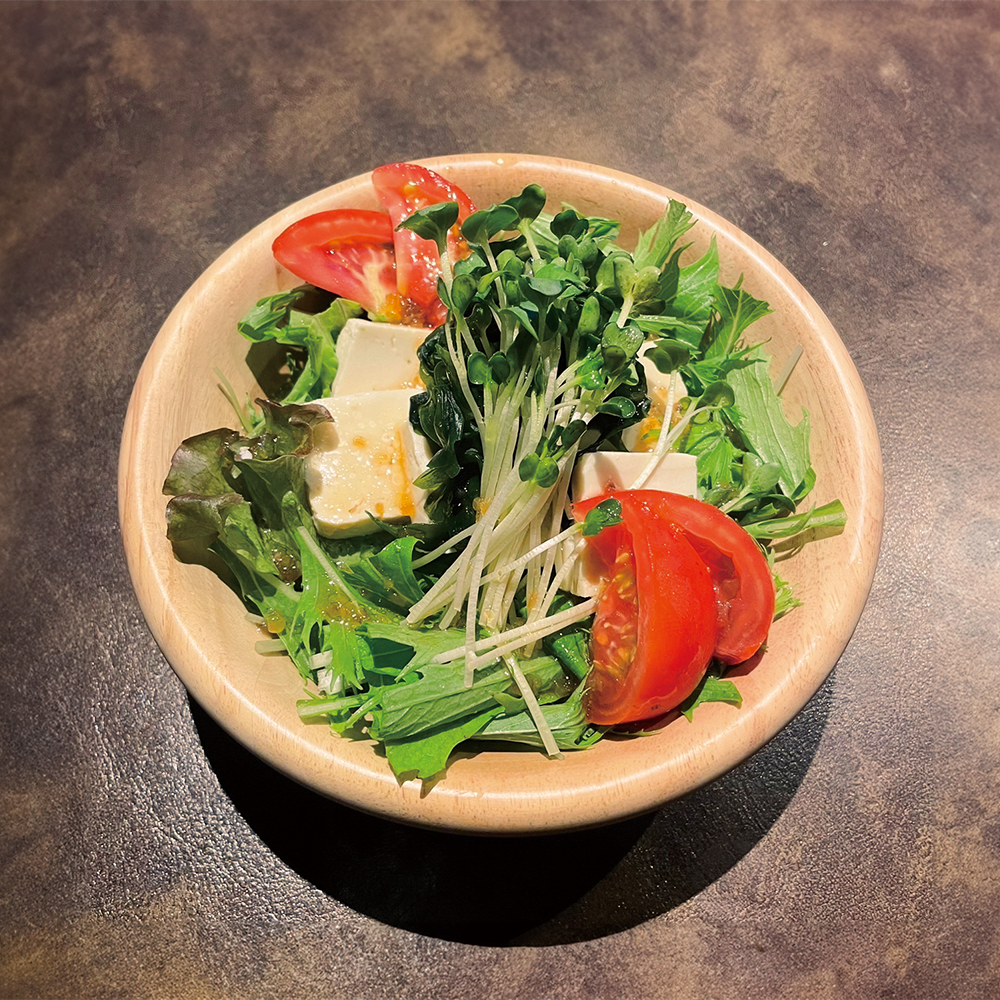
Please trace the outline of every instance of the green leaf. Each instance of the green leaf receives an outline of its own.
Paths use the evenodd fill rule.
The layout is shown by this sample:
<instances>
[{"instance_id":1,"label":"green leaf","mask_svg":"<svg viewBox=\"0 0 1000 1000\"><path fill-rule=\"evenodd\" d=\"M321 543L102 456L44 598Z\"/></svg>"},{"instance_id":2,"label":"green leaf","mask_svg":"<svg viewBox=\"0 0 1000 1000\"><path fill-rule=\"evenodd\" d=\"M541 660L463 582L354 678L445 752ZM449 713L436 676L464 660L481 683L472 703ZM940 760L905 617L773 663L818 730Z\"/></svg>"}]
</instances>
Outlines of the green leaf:
<instances>
[{"instance_id":1,"label":"green leaf","mask_svg":"<svg viewBox=\"0 0 1000 1000\"><path fill-rule=\"evenodd\" d=\"M716 239L713 234L709 249L704 256L692 264L679 270L676 294L670 305L670 312L674 315L701 322L702 327L709 317L712 307L719 274L719 260Z\"/></svg>"},{"instance_id":2,"label":"green leaf","mask_svg":"<svg viewBox=\"0 0 1000 1000\"><path fill-rule=\"evenodd\" d=\"M623 254L614 253L605 257L598 268L593 291L600 294L615 290L616 286L615 265L614 261L616 256L622 256Z\"/></svg>"},{"instance_id":3,"label":"green leaf","mask_svg":"<svg viewBox=\"0 0 1000 1000\"><path fill-rule=\"evenodd\" d=\"M464 315L477 294L477 283L475 278L468 274L460 274L455 277L451 287L450 294L451 306L457 314Z\"/></svg>"},{"instance_id":4,"label":"green leaf","mask_svg":"<svg viewBox=\"0 0 1000 1000\"><path fill-rule=\"evenodd\" d=\"M462 234L469 243L481 246L486 244L490 238L502 231L509 231L516 227L518 216L516 209L509 205L494 205L490 209L474 212L464 221L461 228Z\"/></svg>"},{"instance_id":5,"label":"green leaf","mask_svg":"<svg viewBox=\"0 0 1000 1000\"><path fill-rule=\"evenodd\" d=\"M569 424L562 428L561 443L561 447L563 453L579 441L587 429L587 422L581 419L574 419Z\"/></svg>"},{"instance_id":6,"label":"green leaf","mask_svg":"<svg viewBox=\"0 0 1000 1000\"><path fill-rule=\"evenodd\" d=\"M542 298L555 298L563 291L563 282L554 278L544 278L532 277L528 279L528 286Z\"/></svg>"},{"instance_id":7,"label":"green leaf","mask_svg":"<svg viewBox=\"0 0 1000 1000\"><path fill-rule=\"evenodd\" d=\"M634 316L632 321L640 328L647 337L667 337L682 343L692 351L698 350L704 337L706 324L705 320L693 320L667 314L659 316L639 315Z\"/></svg>"},{"instance_id":8,"label":"green leaf","mask_svg":"<svg viewBox=\"0 0 1000 1000\"><path fill-rule=\"evenodd\" d=\"M225 428L196 435L183 441L172 457L170 469L163 486L163 493L172 496L191 494L206 496L216 496L234 491L232 472L232 446L241 438L237 432Z\"/></svg>"},{"instance_id":9,"label":"green leaf","mask_svg":"<svg viewBox=\"0 0 1000 1000\"><path fill-rule=\"evenodd\" d=\"M700 485L704 494L713 487L722 484L729 486L733 481L733 466L737 458L737 450L728 435L726 427L719 415L713 414L706 419L697 419L692 422L682 439L683 452L697 456L697 468Z\"/></svg>"},{"instance_id":10,"label":"green leaf","mask_svg":"<svg viewBox=\"0 0 1000 1000\"><path fill-rule=\"evenodd\" d=\"M546 651L557 657L569 673L579 680L585 680L592 666L589 653L590 641L590 632L573 626L563 632L547 638L543 644Z\"/></svg>"},{"instance_id":11,"label":"green leaf","mask_svg":"<svg viewBox=\"0 0 1000 1000\"><path fill-rule=\"evenodd\" d=\"M483 352L475 352L469 355L467 365L469 382L478 385L482 385L489 381L491 376L490 363Z\"/></svg>"},{"instance_id":12,"label":"green leaf","mask_svg":"<svg viewBox=\"0 0 1000 1000\"><path fill-rule=\"evenodd\" d=\"M537 184L529 184L522 190L521 194L508 199L503 203L517 212L517 225L522 226L532 222L537 218L544 208L546 197L545 191Z\"/></svg>"},{"instance_id":13,"label":"green leaf","mask_svg":"<svg viewBox=\"0 0 1000 1000\"><path fill-rule=\"evenodd\" d=\"M275 294L260 299L248 313L237 322L237 331L250 341L260 341L277 338L282 327L286 326L289 310L303 298L304 288L298 288L293 290Z\"/></svg>"},{"instance_id":14,"label":"green leaf","mask_svg":"<svg viewBox=\"0 0 1000 1000\"><path fill-rule=\"evenodd\" d=\"M304 456L312 449L314 428L332 420L328 409L317 403L293 404L282 404L266 399L258 399L257 404L261 408L262 422L260 433L246 442L251 458L258 460L268 460L287 455Z\"/></svg>"},{"instance_id":15,"label":"green leaf","mask_svg":"<svg viewBox=\"0 0 1000 1000\"><path fill-rule=\"evenodd\" d=\"M414 537L401 537L393 540L377 553L346 564L343 569L344 578L365 595L381 604L386 604L407 610L423 597L423 591L412 570L412 552L418 540Z\"/></svg>"},{"instance_id":16,"label":"green leaf","mask_svg":"<svg viewBox=\"0 0 1000 1000\"><path fill-rule=\"evenodd\" d=\"M744 455L743 468L744 489L755 494L762 495L770 493L778 483L780 475L780 468L777 464L761 462L757 457L748 453Z\"/></svg>"},{"instance_id":17,"label":"green leaf","mask_svg":"<svg viewBox=\"0 0 1000 1000\"><path fill-rule=\"evenodd\" d=\"M285 403L304 403L330 395L333 380L338 368L335 341L347 320L362 315L361 307L347 299L337 298L331 302L328 294L319 292L310 286L303 286L295 290L261 299L238 324L238 331L255 345L269 341L304 352L304 357L292 358L294 379L278 401ZM310 311L318 301L327 305L319 312Z\"/></svg>"},{"instance_id":18,"label":"green leaf","mask_svg":"<svg viewBox=\"0 0 1000 1000\"><path fill-rule=\"evenodd\" d=\"M211 495L178 494L168 502L166 510L167 528L167 538L173 543L201 540L206 547L212 544L224 529L226 512L229 507L247 502L239 493L231 492Z\"/></svg>"},{"instance_id":19,"label":"green leaf","mask_svg":"<svg viewBox=\"0 0 1000 1000\"><path fill-rule=\"evenodd\" d=\"M459 475L461 468L455 453L454 447L449 445L442 448L433 455L426 469L414 480L414 485L426 491L449 482Z\"/></svg>"},{"instance_id":20,"label":"green leaf","mask_svg":"<svg viewBox=\"0 0 1000 1000\"><path fill-rule=\"evenodd\" d=\"M645 351L642 356L649 359L661 374L669 374L687 364L690 359L690 348L681 342L667 338L660 338L653 347Z\"/></svg>"},{"instance_id":21,"label":"green leaf","mask_svg":"<svg viewBox=\"0 0 1000 1000\"><path fill-rule=\"evenodd\" d=\"M401 740L386 740L385 745L386 758L397 779L405 780L411 777L427 781L446 769L449 758L456 747L467 740L480 734L490 721L503 711L499 704L488 710L453 723L448 723L412 738Z\"/></svg>"},{"instance_id":22,"label":"green leaf","mask_svg":"<svg viewBox=\"0 0 1000 1000\"><path fill-rule=\"evenodd\" d=\"M792 538L806 531L821 531L833 534L843 529L847 524L846 511L841 501L836 500L822 506L784 517L769 520L741 522L745 530L754 538L775 540Z\"/></svg>"},{"instance_id":23,"label":"green leaf","mask_svg":"<svg viewBox=\"0 0 1000 1000\"><path fill-rule=\"evenodd\" d=\"M199 540L223 556L229 565L238 564L253 574L275 573L283 580L295 580L299 575L298 543L292 533L302 521L312 523L305 509L306 492L303 456L311 450L313 426L331 420L328 412L318 405L282 405L260 399L262 433L246 439L225 431L199 436L182 443L176 453L164 489L177 494L167 507L168 537L175 543ZM240 580L253 590L254 583L243 575Z\"/></svg>"},{"instance_id":24,"label":"green leaf","mask_svg":"<svg viewBox=\"0 0 1000 1000\"><path fill-rule=\"evenodd\" d=\"M513 250L505 249L497 256L497 265L500 271L505 275L509 277L517 277L524 273L524 263Z\"/></svg>"},{"instance_id":25,"label":"green leaf","mask_svg":"<svg viewBox=\"0 0 1000 1000\"><path fill-rule=\"evenodd\" d=\"M631 258L626 254L620 254L609 258L613 267L614 281L614 288L623 296L632 295L637 276L637 270Z\"/></svg>"},{"instance_id":26,"label":"green leaf","mask_svg":"<svg viewBox=\"0 0 1000 1000\"><path fill-rule=\"evenodd\" d=\"M791 585L774 572L772 559L772 574L774 581L776 598L774 618L775 622L796 607L802 606L802 602L796 598Z\"/></svg>"},{"instance_id":27,"label":"green leaf","mask_svg":"<svg viewBox=\"0 0 1000 1000\"><path fill-rule=\"evenodd\" d=\"M582 705L582 692L585 685L581 684L566 702L541 706L541 712L560 750L578 750L591 746L603 737L605 729L588 724ZM523 711L513 714L501 714L494 718L476 734L476 740L513 742L540 748L544 746L536 724L528 711Z\"/></svg>"},{"instance_id":28,"label":"green leaf","mask_svg":"<svg viewBox=\"0 0 1000 1000\"><path fill-rule=\"evenodd\" d=\"M660 275L655 267L649 266L637 271L632 289L635 304L639 304L657 299L660 291Z\"/></svg>"},{"instance_id":29,"label":"green leaf","mask_svg":"<svg viewBox=\"0 0 1000 1000\"><path fill-rule=\"evenodd\" d=\"M681 713L691 722L695 708L702 704L713 702L727 702L738 707L742 705L742 696L733 681L723 679L719 674L717 668L713 667L706 674L698 688L681 706Z\"/></svg>"},{"instance_id":30,"label":"green leaf","mask_svg":"<svg viewBox=\"0 0 1000 1000\"><path fill-rule=\"evenodd\" d=\"M537 339L538 335L535 322L525 309L519 306L512 305L500 310L501 317L508 317L512 319L516 325L519 325L529 332L533 337Z\"/></svg>"},{"instance_id":31,"label":"green leaf","mask_svg":"<svg viewBox=\"0 0 1000 1000\"><path fill-rule=\"evenodd\" d=\"M365 623L361 630L369 639L375 658L376 669L386 670L393 675L412 672L432 662L435 656L461 645L464 640L464 631L455 629L417 628L400 621L370 621Z\"/></svg>"},{"instance_id":32,"label":"green leaf","mask_svg":"<svg viewBox=\"0 0 1000 1000\"><path fill-rule=\"evenodd\" d=\"M644 336L641 330L632 323L627 323L624 328L619 328L616 323L610 323L605 328L602 335L601 348L605 365L609 371L614 372L633 360L644 342Z\"/></svg>"},{"instance_id":33,"label":"green leaf","mask_svg":"<svg viewBox=\"0 0 1000 1000\"><path fill-rule=\"evenodd\" d=\"M554 262L549 262L535 269L532 277L528 279L529 286L541 296L548 298L555 298L565 291L572 293L584 285L583 280L574 272Z\"/></svg>"},{"instance_id":34,"label":"green leaf","mask_svg":"<svg viewBox=\"0 0 1000 1000\"><path fill-rule=\"evenodd\" d=\"M610 414L627 419L633 417L636 413L636 408L633 402L626 397L616 396L607 399L602 403L597 406L597 413L603 413Z\"/></svg>"},{"instance_id":35,"label":"green leaf","mask_svg":"<svg viewBox=\"0 0 1000 1000\"><path fill-rule=\"evenodd\" d=\"M547 489L554 485L558 479L560 470L558 464L554 458L547 456L539 459L533 477L534 481L541 489Z\"/></svg>"},{"instance_id":36,"label":"green leaf","mask_svg":"<svg viewBox=\"0 0 1000 1000\"><path fill-rule=\"evenodd\" d=\"M648 266L660 268L668 261L678 239L695 224L693 216L681 202L671 201L664 215L648 230L639 235L633 257L635 267L640 270Z\"/></svg>"},{"instance_id":37,"label":"green leaf","mask_svg":"<svg viewBox=\"0 0 1000 1000\"><path fill-rule=\"evenodd\" d=\"M520 461L518 467L518 471L519 479L523 482L528 482L533 480L536 471L538 467L539 460L538 456L534 451L525 455Z\"/></svg>"},{"instance_id":38,"label":"green leaf","mask_svg":"<svg viewBox=\"0 0 1000 1000\"><path fill-rule=\"evenodd\" d=\"M489 359L489 367L491 376L496 383L500 384L506 381L510 376L513 369L506 355L497 350Z\"/></svg>"},{"instance_id":39,"label":"green leaf","mask_svg":"<svg viewBox=\"0 0 1000 1000\"><path fill-rule=\"evenodd\" d=\"M439 254L444 255L446 251L448 230L457 222L459 207L456 201L444 201L417 210L397 225L396 229L406 229L412 231L422 238L432 241L437 245Z\"/></svg>"},{"instance_id":40,"label":"green leaf","mask_svg":"<svg viewBox=\"0 0 1000 1000\"><path fill-rule=\"evenodd\" d=\"M411 423L413 422L414 408L420 431L432 442L442 448L455 445L463 436L465 429L465 420L462 405L448 379L447 370L443 365L436 370L426 393L420 395L419 400L415 403L411 401Z\"/></svg>"},{"instance_id":41,"label":"green leaf","mask_svg":"<svg viewBox=\"0 0 1000 1000\"><path fill-rule=\"evenodd\" d=\"M586 515L583 522L583 536L590 537L597 535L605 528L621 523L621 503L612 497L594 506Z\"/></svg>"},{"instance_id":42,"label":"green leaf","mask_svg":"<svg viewBox=\"0 0 1000 1000\"><path fill-rule=\"evenodd\" d=\"M725 380L717 380L706 386L702 395L698 397L697 402L698 407L732 407L736 401L736 396L732 387Z\"/></svg>"},{"instance_id":43,"label":"green leaf","mask_svg":"<svg viewBox=\"0 0 1000 1000\"><path fill-rule=\"evenodd\" d=\"M780 471L778 481L785 494L796 501L803 499L812 481L809 448L810 429L808 415L803 409L799 423L793 425L786 418L782 402L775 392L771 378L769 359L760 346L749 355L759 363L730 372L728 381L735 394L735 402L741 416L740 433L752 451L765 462L776 465Z\"/></svg>"},{"instance_id":44,"label":"green leaf","mask_svg":"<svg viewBox=\"0 0 1000 1000\"><path fill-rule=\"evenodd\" d=\"M601 314L600 302L595 295L589 295L583 304L577 324L577 332L582 335L591 335L596 333L600 326Z\"/></svg>"},{"instance_id":45,"label":"green leaf","mask_svg":"<svg viewBox=\"0 0 1000 1000\"><path fill-rule=\"evenodd\" d=\"M567 208L555 215L550 222L550 229L556 237L569 236L577 240L588 231L588 221L572 208Z\"/></svg>"},{"instance_id":46,"label":"green leaf","mask_svg":"<svg viewBox=\"0 0 1000 1000\"><path fill-rule=\"evenodd\" d=\"M373 731L382 739L401 739L492 708L500 694L517 695L517 690L504 666L500 665L480 671L470 688L465 686L462 660L447 664L427 663L419 668L419 678L403 683L397 682L383 689L379 706L373 713ZM542 690L565 679L561 665L553 657L539 657L521 664L523 671L534 689ZM461 646L461 639L452 646Z\"/></svg>"},{"instance_id":47,"label":"green leaf","mask_svg":"<svg viewBox=\"0 0 1000 1000\"><path fill-rule=\"evenodd\" d=\"M721 320L714 326L711 341L705 346L705 355L709 360L734 351L741 335L751 324L771 312L767 303L756 299L740 287L728 288L717 286L714 298L715 308Z\"/></svg>"}]
</instances>

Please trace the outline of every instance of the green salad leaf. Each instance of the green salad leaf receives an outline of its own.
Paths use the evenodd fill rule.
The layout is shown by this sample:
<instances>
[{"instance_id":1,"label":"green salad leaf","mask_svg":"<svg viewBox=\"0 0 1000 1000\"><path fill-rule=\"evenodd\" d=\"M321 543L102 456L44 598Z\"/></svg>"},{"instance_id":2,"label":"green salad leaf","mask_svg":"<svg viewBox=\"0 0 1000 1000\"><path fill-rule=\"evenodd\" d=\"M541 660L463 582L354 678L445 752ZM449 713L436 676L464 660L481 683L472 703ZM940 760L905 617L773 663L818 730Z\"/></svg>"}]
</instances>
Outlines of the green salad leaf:
<instances>
[{"instance_id":1,"label":"green salad leaf","mask_svg":"<svg viewBox=\"0 0 1000 1000\"><path fill-rule=\"evenodd\" d=\"M709 668L698 687L680 707L681 712L689 722L693 721L695 709L700 705L711 702L726 702L739 707L742 703L742 697L737 686L733 681L725 679L721 676L721 669L717 663Z\"/></svg>"},{"instance_id":2,"label":"green salad leaf","mask_svg":"<svg viewBox=\"0 0 1000 1000\"><path fill-rule=\"evenodd\" d=\"M273 383L274 398L283 403L304 403L329 396L338 367L335 345L337 336L348 319L363 315L360 306L346 299L335 298L311 286L302 286L294 290L269 296L259 301L238 324L238 330L245 338L255 344L281 345L291 349L282 356L289 373L281 382ZM263 386L260 369L255 372Z\"/></svg>"}]
</instances>

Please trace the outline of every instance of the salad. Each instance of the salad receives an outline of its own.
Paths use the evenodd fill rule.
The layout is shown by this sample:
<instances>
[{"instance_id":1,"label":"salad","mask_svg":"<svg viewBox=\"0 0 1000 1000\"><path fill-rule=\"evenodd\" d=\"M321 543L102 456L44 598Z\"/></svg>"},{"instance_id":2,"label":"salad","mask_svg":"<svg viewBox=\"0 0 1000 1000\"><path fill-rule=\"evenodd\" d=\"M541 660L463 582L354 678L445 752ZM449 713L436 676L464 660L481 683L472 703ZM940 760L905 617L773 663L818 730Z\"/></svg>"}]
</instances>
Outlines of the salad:
<instances>
[{"instance_id":1,"label":"salad","mask_svg":"<svg viewBox=\"0 0 1000 1000\"><path fill-rule=\"evenodd\" d=\"M552 756L589 747L610 732L635 732L676 711L689 718L703 701L742 702L738 687L724 673L763 651L771 623L799 603L777 571L774 541L788 548L846 524L839 500L814 509L803 504L814 486L807 414L793 425L785 417L780 395L797 358L775 375L764 347L745 333L769 308L741 286L721 286L716 244L697 260L683 261L692 214L675 200L630 251L619 245L618 223L566 207L552 215L537 184L482 210L451 182L420 165L401 163L379 167L371 179L385 211L324 211L293 224L274 241L274 257L304 284L263 299L238 323L262 397L241 399L223 379L237 426L207 431L179 444L166 479L168 536L175 546L198 546L217 555L263 636L257 650L292 662L305 683L298 715L344 736L376 740L398 778L434 778L458 745L527 744Z\"/></svg>"}]
</instances>

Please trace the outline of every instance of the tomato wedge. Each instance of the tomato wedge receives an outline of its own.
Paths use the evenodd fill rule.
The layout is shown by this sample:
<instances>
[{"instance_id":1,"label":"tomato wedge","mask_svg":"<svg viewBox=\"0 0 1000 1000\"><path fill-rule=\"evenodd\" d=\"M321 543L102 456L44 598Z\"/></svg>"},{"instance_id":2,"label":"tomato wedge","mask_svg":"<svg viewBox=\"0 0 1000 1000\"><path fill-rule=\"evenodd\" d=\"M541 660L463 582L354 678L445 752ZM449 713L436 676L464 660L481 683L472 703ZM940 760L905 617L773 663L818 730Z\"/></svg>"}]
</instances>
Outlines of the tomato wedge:
<instances>
[{"instance_id":1,"label":"tomato wedge","mask_svg":"<svg viewBox=\"0 0 1000 1000\"><path fill-rule=\"evenodd\" d=\"M756 543L734 520L714 506L687 496L659 491L632 491L659 515L677 525L705 563L711 575L716 598L717 632L714 657L729 665L743 662L756 653L766 640L775 612L775 593L772 573L765 557Z\"/></svg>"},{"instance_id":2,"label":"tomato wedge","mask_svg":"<svg viewBox=\"0 0 1000 1000\"><path fill-rule=\"evenodd\" d=\"M611 725L654 718L678 706L694 691L708 667L716 643L716 609L712 580L705 563L679 528L653 510L648 499L638 491L613 494L622 503L622 522L588 539L592 555L603 565L605 582L600 593L591 644L592 667L584 694L584 708L589 722ZM574 515L579 519L607 496L600 496L574 505Z\"/></svg>"},{"instance_id":3,"label":"tomato wedge","mask_svg":"<svg viewBox=\"0 0 1000 1000\"><path fill-rule=\"evenodd\" d=\"M279 235L271 247L276 260L303 281L357 302L371 315L395 322L418 324L423 321L420 311L401 299L397 287L392 222L385 213L363 210L332 210L311 215L291 225Z\"/></svg>"},{"instance_id":4,"label":"tomato wedge","mask_svg":"<svg viewBox=\"0 0 1000 1000\"><path fill-rule=\"evenodd\" d=\"M744 662L758 651L766 639L775 611L775 592L769 564L756 543L735 521L713 506L683 495L649 490L608 493L574 505L577 519L611 495L622 504L622 522L589 539L590 554L603 570L604 581L592 632L591 652L593 665L583 700L588 719L601 725L650 719L679 705L698 685L712 657L730 665Z\"/></svg>"},{"instance_id":5,"label":"tomato wedge","mask_svg":"<svg viewBox=\"0 0 1000 1000\"><path fill-rule=\"evenodd\" d=\"M458 220L448 234L448 251L453 263L468 255L469 247L460 232L460 224L476 210L472 201L460 188L436 173L420 165L402 162L377 167L371 175L376 193L391 218L397 266L396 276L398 293L405 299L411 299L423 309L429 326L438 326L446 318L446 309L437 294L437 280L441 273L440 259L435 243L418 236L410 230L397 230L397 226L417 210L446 201L456 201L459 206Z\"/></svg>"}]
</instances>

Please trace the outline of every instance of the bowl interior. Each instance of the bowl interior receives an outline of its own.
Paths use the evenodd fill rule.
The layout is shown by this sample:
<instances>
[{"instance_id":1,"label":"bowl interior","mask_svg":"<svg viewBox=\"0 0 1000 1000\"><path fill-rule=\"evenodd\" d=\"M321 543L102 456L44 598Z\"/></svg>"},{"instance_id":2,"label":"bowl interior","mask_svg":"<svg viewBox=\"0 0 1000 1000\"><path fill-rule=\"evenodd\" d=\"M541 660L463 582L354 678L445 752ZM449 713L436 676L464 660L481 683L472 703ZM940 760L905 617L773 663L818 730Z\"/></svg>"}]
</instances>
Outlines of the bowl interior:
<instances>
[{"instance_id":1,"label":"bowl interior","mask_svg":"<svg viewBox=\"0 0 1000 1000\"><path fill-rule=\"evenodd\" d=\"M724 280L732 283L743 273L746 288L775 310L752 328L754 339L765 339L778 368L797 344L805 351L783 396L793 421L804 406L810 412L812 457L818 484L810 502L841 498L849 514L845 532L806 547L782 565L804 605L774 624L765 656L738 683L745 701L740 709L716 703L700 707L692 723L678 718L650 739L607 739L593 748L555 761L531 751L460 753L430 790L415 781L399 783L372 744L334 736L325 725L303 725L295 712L302 685L289 661L255 653L258 634L234 593L205 567L178 561L166 539L162 483L177 443L192 434L233 424L232 411L219 389L217 370L241 393L255 391L245 360L249 344L236 331L236 322L260 297L299 283L271 257L270 243L288 224L312 212L339 207L379 208L366 174L325 189L273 216L231 247L199 278L170 314L149 351L133 391L122 443L119 477L120 516L129 569L146 619L167 659L195 698L234 737L277 768L318 791L362 809L407 822L473 832L528 832L589 826L649 810L722 774L769 740L801 709L832 669L857 623L873 577L882 524L881 460L872 414L858 375L838 335L805 290L771 255L717 215L663 188L605 168L552 158L486 154L421 161L458 182L480 207L505 199L533 181L546 188L550 210L565 204L622 221L625 246L660 216L669 198L684 200L697 218L690 258L703 253L712 237L717 238Z\"/></svg>"}]
</instances>

